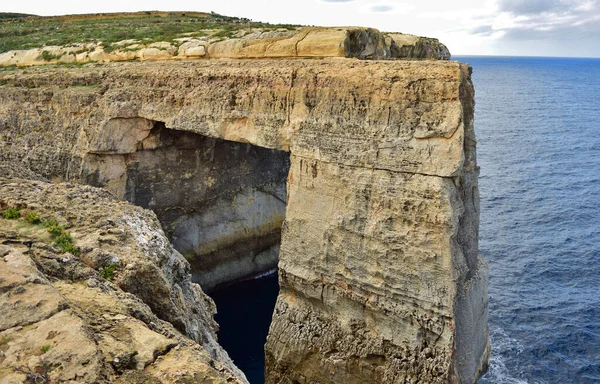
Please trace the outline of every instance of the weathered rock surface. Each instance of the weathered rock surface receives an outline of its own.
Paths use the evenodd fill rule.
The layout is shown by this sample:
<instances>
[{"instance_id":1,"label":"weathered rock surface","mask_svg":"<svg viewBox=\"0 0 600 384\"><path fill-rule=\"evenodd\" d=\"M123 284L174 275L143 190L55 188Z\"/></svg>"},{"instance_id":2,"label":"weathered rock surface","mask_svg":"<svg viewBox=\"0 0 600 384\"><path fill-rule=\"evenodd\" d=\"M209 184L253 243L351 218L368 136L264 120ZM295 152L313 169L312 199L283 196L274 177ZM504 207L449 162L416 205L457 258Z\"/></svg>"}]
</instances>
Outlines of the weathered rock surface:
<instances>
[{"instance_id":1,"label":"weathered rock surface","mask_svg":"<svg viewBox=\"0 0 600 384\"><path fill-rule=\"evenodd\" d=\"M38 377L39 382L76 382L80 383L129 382L245 382L245 377L234 365L216 341L217 326L212 318L215 312L214 303L190 280L189 265L169 244L152 212L116 200L106 192L96 188L69 184L56 184L13 178L5 178L0 176L0 210L17 206L22 212L35 211L43 218L56 220L66 227L81 250L81 258L62 252L52 242L46 229L22 220L0 219L0 294L0 309L4 315L0 321L0 375L6 383L21 382ZM108 266L115 266L115 277L112 283L101 277L98 270Z\"/></svg>"},{"instance_id":2,"label":"weathered rock surface","mask_svg":"<svg viewBox=\"0 0 600 384\"><path fill-rule=\"evenodd\" d=\"M0 157L25 165L45 177L85 181L90 155L105 141L107 128L130 147L143 148L139 132L160 122L170 129L291 152L279 266L281 290L267 343L267 381L271 383L324 383L475 382L487 365L489 346L487 323L487 266L476 250L479 210L473 117L473 90L468 66L453 62L363 61L320 60L234 61L221 60L190 63L153 63L92 66L71 71L64 69L17 71L0 76L0 124L4 141ZM383 42L367 36L376 53ZM117 143L105 146L113 151L123 151ZM137 119L122 124L119 119Z\"/></svg>"},{"instance_id":3,"label":"weathered rock surface","mask_svg":"<svg viewBox=\"0 0 600 384\"><path fill-rule=\"evenodd\" d=\"M444 87L446 74L436 80L447 64L425 66L422 70L413 62L396 63L392 66L363 62L348 63L299 61L282 62L230 62L226 67L214 62L167 64L123 64L81 69L72 74L67 70L41 70L36 76L6 75L2 98L7 101L0 109L0 126L6 127L2 155L7 160L20 159L45 177L80 181L109 189L117 196L156 212L170 240L192 263L195 281L210 290L214 285L274 269L285 207L285 181L289 167L287 156L281 152L213 139L204 136L286 150L308 157L317 152L335 162L340 161L358 165L374 162L377 167L404 167L410 171L432 173L461 161L462 146L460 134L450 140L436 139L435 135L450 136L458 126L461 108L450 109L453 101L436 104L416 101L429 86ZM454 160L437 161L440 155L452 150ZM369 97L371 85L364 82L365 75L370 78L377 93ZM411 88L398 87L403 78ZM382 137L377 131L389 124ZM351 148L357 144L363 145L359 150Z\"/></svg>"},{"instance_id":4,"label":"weathered rock surface","mask_svg":"<svg viewBox=\"0 0 600 384\"><path fill-rule=\"evenodd\" d=\"M49 46L27 50L17 50L0 53L0 66L16 65L21 66L41 65L56 63L116 62L136 60L143 61L154 61L227 58L249 59L264 58L321 58L340 57L366 59L411 59L450 60L450 53L446 46L434 39L399 33L386 33L370 28L347 27L341 28L309 27L301 27L291 30L274 30L252 29L238 32L229 38L216 37L194 38L181 38L173 42L158 42L146 44L129 40L123 41L120 48L108 51L103 45L92 43L64 46Z\"/></svg>"},{"instance_id":5,"label":"weathered rock surface","mask_svg":"<svg viewBox=\"0 0 600 384\"><path fill-rule=\"evenodd\" d=\"M87 154L103 151L106 126L113 132L112 120L128 129L133 125L137 136L139 119L165 123L166 128L191 132L210 137L288 151L299 156L353 166L452 178L459 174L464 161L463 105L458 95L463 76L468 78L467 67L454 62L364 61L320 61L312 60L214 61L171 63L127 63L99 65L76 69L52 68L17 70L0 75L0 118L2 159L22 162L44 177L79 179ZM143 122L147 130L151 122Z\"/></svg>"}]
</instances>

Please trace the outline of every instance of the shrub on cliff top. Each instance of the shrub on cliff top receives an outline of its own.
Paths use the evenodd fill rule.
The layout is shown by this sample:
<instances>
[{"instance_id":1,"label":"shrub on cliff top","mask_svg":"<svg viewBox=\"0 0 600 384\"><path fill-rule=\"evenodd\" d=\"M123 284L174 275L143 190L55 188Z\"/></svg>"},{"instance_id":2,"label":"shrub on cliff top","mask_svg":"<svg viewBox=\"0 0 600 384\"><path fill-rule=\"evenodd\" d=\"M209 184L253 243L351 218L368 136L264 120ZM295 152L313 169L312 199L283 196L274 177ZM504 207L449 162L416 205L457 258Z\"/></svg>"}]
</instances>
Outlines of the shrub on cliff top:
<instances>
[{"instance_id":1,"label":"shrub on cliff top","mask_svg":"<svg viewBox=\"0 0 600 384\"><path fill-rule=\"evenodd\" d=\"M49 219L50 220L45 220L42 222L42 226L49 228L53 226L58 226L58 224L55 220Z\"/></svg>"},{"instance_id":2,"label":"shrub on cliff top","mask_svg":"<svg viewBox=\"0 0 600 384\"><path fill-rule=\"evenodd\" d=\"M68 244L72 244L73 242L72 238L69 233L65 232L63 232L58 236L54 238L54 242L60 247L67 246Z\"/></svg>"},{"instance_id":3,"label":"shrub on cliff top","mask_svg":"<svg viewBox=\"0 0 600 384\"><path fill-rule=\"evenodd\" d=\"M55 220L51 220L44 222L44 226L48 228L48 232L50 233L51 237L53 240L60 236L64 231L64 227L60 225L58 225Z\"/></svg>"},{"instance_id":4,"label":"shrub on cliff top","mask_svg":"<svg viewBox=\"0 0 600 384\"><path fill-rule=\"evenodd\" d=\"M73 240L70 234L66 232L64 226L59 225L55 220L49 219L51 220L46 220L41 224L47 228L50 235L56 245L64 252L70 253L76 256L80 256L81 252L79 248L74 245Z\"/></svg>"},{"instance_id":5,"label":"shrub on cliff top","mask_svg":"<svg viewBox=\"0 0 600 384\"><path fill-rule=\"evenodd\" d=\"M16 208L8 207L3 213L2 215L4 219L17 219L21 217L20 210Z\"/></svg>"},{"instance_id":6,"label":"shrub on cliff top","mask_svg":"<svg viewBox=\"0 0 600 384\"><path fill-rule=\"evenodd\" d=\"M51 53L45 50L43 51L42 52L42 59L45 61L51 61L60 58L60 55L51 54Z\"/></svg>"},{"instance_id":7,"label":"shrub on cliff top","mask_svg":"<svg viewBox=\"0 0 600 384\"><path fill-rule=\"evenodd\" d=\"M110 264L100 269L100 274L104 279L112 281L114 279L116 270L117 264Z\"/></svg>"},{"instance_id":8,"label":"shrub on cliff top","mask_svg":"<svg viewBox=\"0 0 600 384\"><path fill-rule=\"evenodd\" d=\"M41 219L38 213L34 211L30 211L26 214L25 219L26 221L32 224L39 224L41 223Z\"/></svg>"},{"instance_id":9,"label":"shrub on cliff top","mask_svg":"<svg viewBox=\"0 0 600 384\"><path fill-rule=\"evenodd\" d=\"M71 235L67 232L63 231L60 235L54 238L55 243L63 252L67 252L72 254L76 256L80 256L81 252L80 252L79 248L75 247Z\"/></svg>"},{"instance_id":10,"label":"shrub on cliff top","mask_svg":"<svg viewBox=\"0 0 600 384\"><path fill-rule=\"evenodd\" d=\"M78 257L81 256L81 250L77 247L75 246L71 243L60 243L62 244L58 244L60 249L64 252L69 253L73 255Z\"/></svg>"}]
</instances>

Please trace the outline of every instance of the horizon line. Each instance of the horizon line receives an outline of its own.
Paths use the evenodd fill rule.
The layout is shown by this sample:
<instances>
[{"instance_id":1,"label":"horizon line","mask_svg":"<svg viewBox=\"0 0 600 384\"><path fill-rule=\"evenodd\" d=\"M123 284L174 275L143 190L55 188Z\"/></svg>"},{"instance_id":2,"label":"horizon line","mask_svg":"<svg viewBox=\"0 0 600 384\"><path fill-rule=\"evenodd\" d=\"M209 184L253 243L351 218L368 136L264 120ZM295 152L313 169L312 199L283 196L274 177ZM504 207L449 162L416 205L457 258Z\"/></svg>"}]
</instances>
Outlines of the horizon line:
<instances>
[{"instance_id":1,"label":"horizon line","mask_svg":"<svg viewBox=\"0 0 600 384\"><path fill-rule=\"evenodd\" d=\"M483 58L487 57L494 58L543 58L566 59L600 59L600 56L564 56L542 55L518 55L510 54L512 55L496 54L466 54L451 54L451 60L455 57L476 57Z\"/></svg>"}]
</instances>

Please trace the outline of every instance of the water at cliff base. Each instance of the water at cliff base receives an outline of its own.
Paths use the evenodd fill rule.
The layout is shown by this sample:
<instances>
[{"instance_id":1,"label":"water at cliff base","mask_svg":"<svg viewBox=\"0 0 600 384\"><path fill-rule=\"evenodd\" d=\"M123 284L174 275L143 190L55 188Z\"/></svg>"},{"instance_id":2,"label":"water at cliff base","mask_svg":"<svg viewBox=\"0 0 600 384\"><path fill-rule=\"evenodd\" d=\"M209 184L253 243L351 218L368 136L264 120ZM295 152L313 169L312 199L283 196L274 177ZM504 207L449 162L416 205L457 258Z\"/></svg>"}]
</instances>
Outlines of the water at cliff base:
<instances>
[{"instance_id":1,"label":"water at cliff base","mask_svg":"<svg viewBox=\"0 0 600 384\"><path fill-rule=\"evenodd\" d=\"M220 343L228 353L235 363L245 374L251 384L264 384L264 347L279 288L276 272L269 275L256 279L247 280L224 287L210 293L217 306L218 314L214 317L220 326L218 337Z\"/></svg>"},{"instance_id":2,"label":"water at cliff base","mask_svg":"<svg viewBox=\"0 0 600 384\"><path fill-rule=\"evenodd\" d=\"M481 383L585 383L600 382L600 60L585 59L472 57L453 57L474 67L473 78L476 91L475 123L477 138L481 203L480 252L489 262L490 327L493 347L490 370Z\"/></svg>"}]
</instances>

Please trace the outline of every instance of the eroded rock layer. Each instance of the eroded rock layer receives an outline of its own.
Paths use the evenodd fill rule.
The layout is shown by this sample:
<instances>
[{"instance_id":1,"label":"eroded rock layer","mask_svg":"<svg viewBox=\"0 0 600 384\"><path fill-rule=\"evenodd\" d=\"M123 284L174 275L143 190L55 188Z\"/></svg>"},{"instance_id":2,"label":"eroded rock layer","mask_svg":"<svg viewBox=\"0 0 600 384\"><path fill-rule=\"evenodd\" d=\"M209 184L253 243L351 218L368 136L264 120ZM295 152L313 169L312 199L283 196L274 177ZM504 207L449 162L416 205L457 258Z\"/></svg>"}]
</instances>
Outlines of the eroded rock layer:
<instances>
[{"instance_id":1,"label":"eroded rock layer","mask_svg":"<svg viewBox=\"0 0 600 384\"><path fill-rule=\"evenodd\" d=\"M194 382L245 383L245 378L216 341L215 305L190 278L189 265L181 255L170 246L153 212L117 200L102 189L63 183L59 184L5 177L3 171L0 175L0 210L19 209L23 217L10 219L0 217L0 309L3 314L0 320L0 376L4 382L119 383L145 382L184 383ZM64 226L82 252L79 257L61 250L44 225L24 219L26 213L34 213L42 220L53 220Z\"/></svg>"},{"instance_id":2,"label":"eroded rock layer","mask_svg":"<svg viewBox=\"0 0 600 384\"><path fill-rule=\"evenodd\" d=\"M57 69L1 74L0 124L3 130L2 158L23 163L44 176L82 181L87 175L87 159L108 131L113 137L115 119L137 119L164 123L166 128L291 152L290 171L287 181L287 202L279 263L281 288L266 348L267 359L266 374L268 383L326 383L475 382L486 366L489 352L487 321L487 267L476 251L479 210L473 117L473 90L468 66L454 62L281 61L227 61L172 64L164 63L105 65L72 71ZM149 128L153 123L132 121L119 143L140 143L138 123Z\"/></svg>"},{"instance_id":3,"label":"eroded rock layer","mask_svg":"<svg viewBox=\"0 0 600 384\"><path fill-rule=\"evenodd\" d=\"M400 59L449 60L451 55L447 47L436 39L400 33L387 33L371 28L349 27L299 27L290 29L270 29L250 28L239 31L227 38L219 35L197 38L191 37L146 44L142 41L127 40L117 43L119 48L109 50L101 44L93 43L82 44L75 41L67 46L47 46L25 50L17 50L0 53L0 66L30 66L57 63L120 62L133 60L150 61L209 59L322 58L338 57L381 60Z\"/></svg>"}]
</instances>

